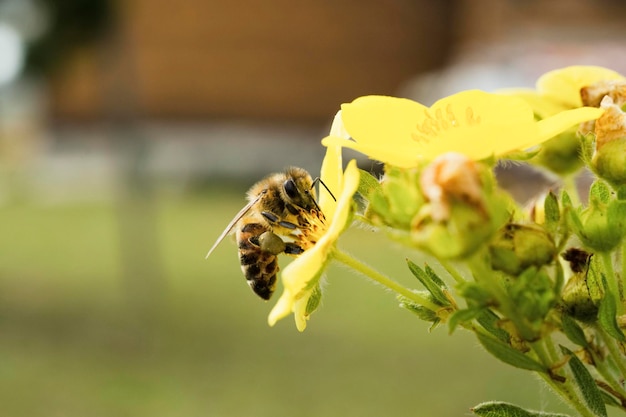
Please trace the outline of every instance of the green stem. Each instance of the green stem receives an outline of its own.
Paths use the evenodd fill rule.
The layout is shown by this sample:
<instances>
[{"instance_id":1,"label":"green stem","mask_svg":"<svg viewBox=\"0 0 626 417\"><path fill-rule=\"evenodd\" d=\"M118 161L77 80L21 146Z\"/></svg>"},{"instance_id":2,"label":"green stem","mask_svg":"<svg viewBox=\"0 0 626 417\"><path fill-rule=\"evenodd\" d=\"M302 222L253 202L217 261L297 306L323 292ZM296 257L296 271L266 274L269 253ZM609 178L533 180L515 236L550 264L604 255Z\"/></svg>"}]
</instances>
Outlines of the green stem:
<instances>
[{"instance_id":1,"label":"green stem","mask_svg":"<svg viewBox=\"0 0 626 417\"><path fill-rule=\"evenodd\" d=\"M621 265L621 274L619 282L619 289L622 290L622 295L623 293L624 285L624 281L626 278L626 238L623 238L621 244L621 257L620 261Z\"/></svg>"},{"instance_id":2,"label":"green stem","mask_svg":"<svg viewBox=\"0 0 626 417\"><path fill-rule=\"evenodd\" d=\"M594 365L598 372L611 387L615 392L619 393L622 397L626 398L626 390L621 384L618 378L615 377L614 371L611 367L611 363L608 362L606 357L597 353L594 349L589 349L587 350L592 357ZM612 362L615 364L616 360Z\"/></svg>"},{"instance_id":3,"label":"green stem","mask_svg":"<svg viewBox=\"0 0 626 417\"><path fill-rule=\"evenodd\" d=\"M616 340L605 332L605 331L597 325L597 332L603 341L609 352L611 357L615 363L621 374L622 379L626 378L626 363Z\"/></svg>"},{"instance_id":4,"label":"green stem","mask_svg":"<svg viewBox=\"0 0 626 417\"><path fill-rule=\"evenodd\" d=\"M544 380L574 408L582 416L594 416L595 414L589 410L585 403L581 398L579 392L573 384L574 378L568 368L563 367L562 370L565 381L561 382L554 380L551 375L541 374ZM551 336L544 336L541 340L532 344L533 349L543 364L554 371L554 367L563 362L563 358L557 349Z\"/></svg>"},{"instance_id":5,"label":"green stem","mask_svg":"<svg viewBox=\"0 0 626 417\"><path fill-rule=\"evenodd\" d=\"M338 261L361 273L376 282L388 288L418 304L423 306L433 311L437 311L441 309L441 307L421 295L416 293L401 285L367 265L347 254L337 249L333 253L333 258Z\"/></svg>"},{"instance_id":6,"label":"green stem","mask_svg":"<svg viewBox=\"0 0 626 417\"><path fill-rule=\"evenodd\" d=\"M610 293L614 297L618 315L621 315L623 311L623 305L621 301L619 286L616 274L614 268L611 253L607 252L603 252L598 255L601 257L605 271Z\"/></svg>"},{"instance_id":7,"label":"green stem","mask_svg":"<svg viewBox=\"0 0 626 417\"><path fill-rule=\"evenodd\" d=\"M456 268L449 262L445 260L441 259L437 259L438 261L450 275L458 284L465 283L466 281Z\"/></svg>"},{"instance_id":8,"label":"green stem","mask_svg":"<svg viewBox=\"0 0 626 417\"><path fill-rule=\"evenodd\" d=\"M498 308L515 326L522 337L526 340L532 340L535 336L534 332L528 327L520 317L515 306L502 285L494 271L487 266L479 253L469 258L467 262L474 277L477 282L485 284L491 294L495 299Z\"/></svg>"}]
</instances>

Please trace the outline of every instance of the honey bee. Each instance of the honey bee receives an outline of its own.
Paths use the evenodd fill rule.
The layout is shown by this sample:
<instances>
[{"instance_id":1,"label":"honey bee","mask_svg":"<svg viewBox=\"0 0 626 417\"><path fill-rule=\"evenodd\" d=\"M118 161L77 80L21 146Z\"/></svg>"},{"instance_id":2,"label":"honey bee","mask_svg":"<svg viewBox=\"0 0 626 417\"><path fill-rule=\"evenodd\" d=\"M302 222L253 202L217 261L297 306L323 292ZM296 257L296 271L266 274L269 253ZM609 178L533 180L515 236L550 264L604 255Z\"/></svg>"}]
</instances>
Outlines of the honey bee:
<instances>
[{"instance_id":1,"label":"honey bee","mask_svg":"<svg viewBox=\"0 0 626 417\"><path fill-rule=\"evenodd\" d=\"M325 219L317 203L314 186L318 181L323 184L317 177L314 181L308 172L302 168L290 167L285 172L272 174L253 185L246 194L248 202L231 221L206 255L207 259L221 241L236 228L236 238L241 268L251 289L264 300L269 300L275 290L278 268L277 255L284 253L297 256L316 242L313 240L304 238L310 231L324 224ZM332 193L326 189L334 200ZM283 240L281 236L285 237L287 241Z\"/></svg>"}]
</instances>

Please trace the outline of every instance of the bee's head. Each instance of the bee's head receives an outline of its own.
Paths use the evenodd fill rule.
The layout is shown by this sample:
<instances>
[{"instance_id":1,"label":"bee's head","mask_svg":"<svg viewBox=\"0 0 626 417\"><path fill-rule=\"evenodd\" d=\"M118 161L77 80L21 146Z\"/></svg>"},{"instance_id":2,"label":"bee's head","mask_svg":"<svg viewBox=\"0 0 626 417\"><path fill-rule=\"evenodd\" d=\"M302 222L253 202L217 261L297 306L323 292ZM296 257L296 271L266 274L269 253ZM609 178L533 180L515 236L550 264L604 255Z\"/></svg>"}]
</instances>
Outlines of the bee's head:
<instances>
[{"instance_id":1,"label":"bee's head","mask_svg":"<svg viewBox=\"0 0 626 417\"><path fill-rule=\"evenodd\" d=\"M317 208L317 205L315 201L315 191L313 187L313 181L309 173L305 170L301 168L292 167L286 170L286 179L282 185L282 190L285 200L297 206L307 210Z\"/></svg>"}]
</instances>

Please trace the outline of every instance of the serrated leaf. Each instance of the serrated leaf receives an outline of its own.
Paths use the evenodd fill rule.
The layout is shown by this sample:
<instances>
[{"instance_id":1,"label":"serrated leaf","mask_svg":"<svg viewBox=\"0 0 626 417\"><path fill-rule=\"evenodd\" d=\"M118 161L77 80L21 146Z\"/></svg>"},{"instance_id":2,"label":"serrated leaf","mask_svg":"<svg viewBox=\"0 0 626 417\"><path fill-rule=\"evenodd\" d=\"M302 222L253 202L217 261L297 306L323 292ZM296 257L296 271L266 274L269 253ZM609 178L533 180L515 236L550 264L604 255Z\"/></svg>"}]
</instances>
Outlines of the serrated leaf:
<instances>
[{"instance_id":1,"label":"serrated leaf","mask_svg":"<svg viewBox=\"0 0 626 417\"><path fill-rule=\"evenodd\" d=\"M594 379L580 359L567 348L560 345L562 353L570 357L568 362L577 384L585 402L591 411L596 415L600 417L606 417L607 413L603 398L599 389L596 384Z\"/></svg>"},{"instance_id":2,"label":"serrated leaf","mask_svg":"<svg viewBox=\"0 0 626 417\"><path fill-rule=\"evenodd\" d=\"M589 192L589 201L590 205L595 204L601 203L606 204L610 201L611 197L611 191L609 187L605 182L600 180L596 180L591 186Z\"/></svg>"},{"instance_id":3,"label":"serrated leaf","mask_svg":"<svg viewBox=\"0 0 626 417\"><path fill-rule=\"evenodd\" d=\"M561 318L562 327L565 334L569 340L578 345L583 347L587 347L589 345L583 330L574 319L570 317L566 314L563 314Z\"/></svg>"},{"instance_id":4,"label":"serrated leaf","mask_svg":"<svg viewBox=\"0 0 626 417\"><path fill-rule=\"evenodd\" d=\"M619 341L624 342L626 338L619 326L616 319L617 313L615 298L609 293L607 293L600 302L598 313L598 321L603 330L612 337Z\"/></svg>"},{"instance_id":5,"label":"serrated leaf","mask_svg":"<svg viewBox=\"0 0 626 417\"><path fill-rule=\"evenodd\" d=\"M486 350L494 356L504 362L517 368L540 372L547 372L547 369L540 363L521 352L513 348L509 345L493 337L485 335L481 333L477 333L478 340Z\"/></svg>"},{"instance_id":6,"label":"serrated leaf","mask_svg":"<svg viewBox=\"0 0 626 417\"><path fill-rule=\"evenodd\" d=\"M560 213L558 201L556 195L550 191L546 196L544 203L545 223L547 228L552 231L556 230L560 219Z\"/></svg>"},{"instance_id":7,"label":"serrated leaf","mask_svg":"<svg viewBox=\"0 0 626 417\"><path fill-rule=\"evenodd\" d=\"M449 289L448 288L445 282L439 278L435 271L427 264L425 264L424 270L425 272L433 282L441 288L445 290Z\"/></svg>"},{"instance_id":8,"label":"serrated leaf","mask_svg":"<svg viewBox=\"0 0 626 417\"><path fill-rule=\"evenodd\" d=\"M410 270L432 296L435 303L442 306L449 306L450 302L444 293L445 285L435 274L436 280L433 280L432 275L423 270L407 258L407 263ZM443 284L443 289L440 284Z\"/></svg>"},{"instance_id":9,"label":"serrated leaf","mask_svg":"<svg viewBox=\"0 0 626 417\"><path fill-rule=\"evenodd\" d=\"M479 417L570 417L566 415L555 413L548 413L539 411L527 410L512 404L504 402L497 402L486 402L473 407L471 411Z\"/></svg>"}]
</instances>

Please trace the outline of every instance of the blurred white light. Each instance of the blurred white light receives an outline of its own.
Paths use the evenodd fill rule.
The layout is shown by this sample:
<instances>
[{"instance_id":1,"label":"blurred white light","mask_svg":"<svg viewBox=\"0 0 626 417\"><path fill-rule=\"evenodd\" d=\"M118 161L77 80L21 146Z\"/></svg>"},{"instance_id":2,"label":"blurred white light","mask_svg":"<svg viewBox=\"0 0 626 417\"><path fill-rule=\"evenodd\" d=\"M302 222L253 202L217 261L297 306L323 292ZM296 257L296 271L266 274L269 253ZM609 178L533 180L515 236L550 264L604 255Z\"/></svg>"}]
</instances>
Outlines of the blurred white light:
<instances>
[{"instance_id":1,"label":"blurred white light","mask_svg":"<svg viewBox=\"0 0 626 417\"><path fill-rule=\"evenodd\" d=\"M19 75L24 63L24 47L20 36L17 31L10 26L0 23L0 86L7 84L14 80Z\"/></svg>"}]
</instances>

